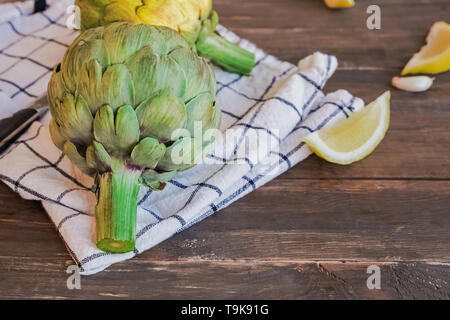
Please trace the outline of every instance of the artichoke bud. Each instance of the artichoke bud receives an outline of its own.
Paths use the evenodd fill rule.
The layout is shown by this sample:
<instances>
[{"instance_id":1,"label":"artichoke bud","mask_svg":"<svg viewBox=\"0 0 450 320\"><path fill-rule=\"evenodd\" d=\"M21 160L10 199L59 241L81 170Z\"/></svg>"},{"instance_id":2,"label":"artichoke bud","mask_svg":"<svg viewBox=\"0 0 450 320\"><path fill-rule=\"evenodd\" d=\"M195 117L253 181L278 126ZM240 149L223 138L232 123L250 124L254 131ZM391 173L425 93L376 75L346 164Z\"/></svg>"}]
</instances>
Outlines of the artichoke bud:
<instances>
[{"instance_id":1,"label":"artichoke bud","mask_svg":"<svg viewBox=\"0 0 450 320\"><path fill-rule=\"evenodd\" d=\"M50 124L50 134L56 146L62 150L74 164L87 174L94 176L98 185L97 195L96 218L97 247L108 252L128 252L134 249L137 206L140 185L144 183L155 189L161 189L177 172L194 166L203 155L206 149L185 127L191 127L194 121L203 121L206 127L219 126L220 113L214 103L215 93L215 76L207 62L190 51L188 43L176 32L168 28L122 23L113 23L105 27L95 28L82 32L66 52L61 64L56 67L49 83L48 98L53 119ZM178 128L186 132L185 137L174 136Z\"/></svg>"}]
</instances>

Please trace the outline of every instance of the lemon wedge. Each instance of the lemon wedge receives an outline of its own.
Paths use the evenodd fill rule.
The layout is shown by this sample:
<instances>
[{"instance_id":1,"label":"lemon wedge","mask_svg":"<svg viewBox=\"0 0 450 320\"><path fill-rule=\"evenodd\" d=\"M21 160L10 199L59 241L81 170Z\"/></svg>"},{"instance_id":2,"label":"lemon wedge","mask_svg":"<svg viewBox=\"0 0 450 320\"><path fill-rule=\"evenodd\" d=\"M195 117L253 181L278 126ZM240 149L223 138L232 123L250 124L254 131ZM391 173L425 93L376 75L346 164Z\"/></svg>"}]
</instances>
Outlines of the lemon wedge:
<instances>
[{"instance_id":1,"label":"lemon wedge","mask_svg":"<svg viewBox=\"0 0 450 320\"><path fill-rule=\"evenodd\" d=\"M310 146L316 155L330 162L345 165L361 160L371 154L384 137L389 126L390 118L390 92L388 91L360 111L353 113L350 117L338 121L330 127L315 132L308 135L301 140Z\"/></svg>"},{"instance_id":2,"label":"lemon wedge","mask_svg":"<svg viewBox=\"0 0 450 320\"><path fill-rule=\"evenodd\" d=\"M330 8L342 8L353 7L355 4L354 0L325 0L325 4Z\"/></svg>"},{"instance_id":3,"label":"lemon wedge","mask_svg":"<svg viewBox=\"0 0 450 320\"><path fill-rule=\"evenodd\" d=\"M433 74L444 72L450 70L450 25L445 22L436 22L431 28L426 40L427 44L421 48L420 52L416 53L410 60L402 71L401 75L420 73Z\"/></svg>"}]
</instances>

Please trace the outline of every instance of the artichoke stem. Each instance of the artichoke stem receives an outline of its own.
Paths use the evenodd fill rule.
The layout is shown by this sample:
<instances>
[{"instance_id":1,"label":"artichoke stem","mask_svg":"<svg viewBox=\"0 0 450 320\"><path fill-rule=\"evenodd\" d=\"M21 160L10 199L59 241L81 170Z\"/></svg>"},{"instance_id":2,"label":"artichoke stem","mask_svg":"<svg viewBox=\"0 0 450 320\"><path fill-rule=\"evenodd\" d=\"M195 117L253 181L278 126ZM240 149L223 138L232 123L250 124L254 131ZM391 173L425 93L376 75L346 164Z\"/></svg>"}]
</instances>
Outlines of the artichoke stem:
<instances>
[{"instance_id":1,"label":"artichoke stem","mask_svg":"<svg viewBox=\"0 0 450 320\"><path fill-rule=\"evenodd\" d=\"M98 175L99 188L97 195L98 200L96 208L96 233L97 247L104 251L114 253L123 253L133 251L135 246L135 236L138 194L140 187L140 181L141 171L128 168L122 166L114 169L112 172L103 173Z\"/></svg>"},{"instance_id":2,"label":"artichoke stem","mask_svg":"<svg viewBox=\"0 0 450 320\"><path fill-rule=\"evenodd\" d=\"M254 54L233 44L214 32L202 41L198 42L196 46L201 55L211 60L230 72L245 75L250 75L251 72L255 65L255 59Z\"/></svg>"}]
</instances>

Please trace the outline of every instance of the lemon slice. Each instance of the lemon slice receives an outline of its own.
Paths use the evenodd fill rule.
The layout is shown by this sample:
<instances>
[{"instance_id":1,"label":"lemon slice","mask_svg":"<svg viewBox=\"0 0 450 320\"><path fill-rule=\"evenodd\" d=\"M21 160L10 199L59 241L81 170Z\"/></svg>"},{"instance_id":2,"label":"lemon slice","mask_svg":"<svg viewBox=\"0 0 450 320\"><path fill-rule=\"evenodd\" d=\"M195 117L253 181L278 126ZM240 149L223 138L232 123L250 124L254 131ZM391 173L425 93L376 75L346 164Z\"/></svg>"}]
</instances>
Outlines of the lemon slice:
<instances>
[{"instance_id":1,"label":"lemon slice","mask_svg":"<svg viewBox=\"0 0 450 320\"><path fill-rule=\"evenodd\" d=\"M325 4L330 8L342 8L353 7L355 4L354 0L325 0Z\"/></svg>"},{"instance_id":2,"label":"lemon slice","mask_svg":"<svg viewBox=\"0 0 450 320\"><path fill-rule=\"evenodd\" d=\"M418 73L434 74L444 72L450 70L450 25L445 22L436 22L431 28L426 40L427 44L421 48L420 52L416 53L410 60L402 71L402 75Z\"/></svg>"},{"instance_id":3,"label":"lemon slice","mask_svg":"<svg viewBox=\"0 0 450 320\"><path fill-rule=\"evenodd\" d=\"M390 118L390 92L388 91L360 111L354 113L348 118L340 120L330 127L317 131L306 136L301 140L309 145L316 155L330 162L346 165L362 159L369 155L383 139L389 126Z\"/></svg>"}]
</instances>

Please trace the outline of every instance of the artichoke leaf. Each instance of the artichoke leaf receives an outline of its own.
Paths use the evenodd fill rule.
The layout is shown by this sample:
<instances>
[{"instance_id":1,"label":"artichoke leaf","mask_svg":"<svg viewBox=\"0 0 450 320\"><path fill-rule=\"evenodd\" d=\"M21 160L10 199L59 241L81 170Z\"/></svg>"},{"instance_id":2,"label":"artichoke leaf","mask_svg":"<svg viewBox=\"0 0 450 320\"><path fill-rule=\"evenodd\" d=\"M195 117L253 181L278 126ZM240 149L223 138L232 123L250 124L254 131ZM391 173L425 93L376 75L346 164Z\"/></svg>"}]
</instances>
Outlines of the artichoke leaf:
<instances>
[{"instance_id":1,"label":"artichoke leaf","mask_svg":"<svg viewBox=\"0 0 450 320\"><path fill-rule=\"evenodd\" d=\"M130 74L127 68L124 64L116 64L106 68L102 78L102 92L101 94L103 103L109 104L112 109L115 110L119 107L125 105L134 105L134 88L132 79Z\"/></svg>"},{"instance_id":2,"label":"artichoke leaf","mask_svg":"<svg viewBox=\"0 0 450 320\"><path fill-rule=\"evenodd\" d=\"M96 27L98 22L102 21L103 9L101 12L97 10L97 5L106 5L108 2L108 0L99 1L83 0L76 0L76 5L78 5L83 11L81 22L81 28L84 30Z\"/></svg>"},{"instance_id":3,"label":"artichoke leaf","mask_svg":"<svg viewBox=\"0 0 450 320\"><path fill-rule=\"evenodd\" d=\"M178 171L161 172L161 173L151 169L149 169L144 171L142 175L143 181L146 185L152 189L157 190L161 190L165 188L166 183L173 179Z\"/></svg>"},{"instance_id":4,"label":"artichoke leaf","mask_svg":"<svg viewBox=\"0 0 450 320\"><path fill-rule=\"evenodd\" d=\"M86 41L90 34L96 36L97 34L90 29L87 33L84 33L79 36L70 47L63 59L62 64L63 68L61 70L62 74L62 78L67 88L71 92L75 92L78 84L78 77L73 76L79 74L81 70L83 70L85 64L92 60L97 60L102 65L108 65L109 61L108 54L104 45L104 41L100 39L96 40Z\"/></svg>"},{"instance_id":5,"label":"artichoke leaf","mask_svg":"<svg viewBox=\"0 0 450 320\"><path fill-rule=\"evenodd\" d=\"M197 42L201 42L205 40L216 28L219 22L219 17L216 11L212 10L210 16L210 18L208 19L203 20L200 32L199 33Z\"/></svg>"},{"instance_id":6,"label":"artichoke leaf","mask_svg":"<svg viewBox=\"0 0 450 320\"><path fill-rule=\"evenodd\" d=\"M88 147L86 151L86 160L88 167L101 173L104 172L110 171L112 163L112 159L104 147L99 143L93 140L93 144Z\"/></svg>"},{"instance_id":7,"label":"artichoke leaf","mask_svg":"<svg viewBox=\"0 0 450 320\"><path fill-rule=\"evenodd\" d=\"M144 25L131 25L127 23L115 23L106 26L104 39L111 64L122 63L129 59L144 46L150 46L153 51L164 54L160 49L168 39L164 38L156 27L150 30ZM173 32L172 36L180 36L174 32Z\"/></svg>"},{"instance_id":8,"label":"artichoke leaf","mask_svg":"<svg viewBox=\"0 0 450 320\"><path fill-rule=\"evenodd\" d=\"M194 128L196 123L200 123L202 130L203 135L207 129L216 128L219 126L221 118L221 113L220 109L215 105L211 96L208 92L205 92L200 94L194 98L186 104L187 118L186 129L190 131L191 135L195 135Z\"/></svg>"},{"instance_id":9,"label":"artichoke leaf","mask_svg":"<svg viewBox=\"0 0 450 320\"><path fill-rule=\"evenodd\" d=\"M163 55L167 55L174 50L178 48L184 48L190 50L190 47L186 40L175 31L174 30L156 25L156 28L164 39L166 39L166 40L159 44L158 52Z\"/></svg>"},{"instance_id":10,"label":"artichoke leaf","mask_svg":"<svg viewBox=\"0 0 450 320\"><path fill-rule=\"evenodd\" d=\"M83 172L89 175L95 174L95 170L91 169L87 164L86 160L78 151L76 146L72 142L68 141L64 144L63 150L64 154Z\"/></svg>"},{"instance_id":11,"label":"artichoke leaf","mask_svg":"<svg viewBox=\"0 0 450 320\"><path fill-rule=\"evenodd\" d=\"M161 143L156 139L148 137L140 141L134 148L131 154L131 159L133 164L138 166L142 168L155 168L158 162L165 153L166 149L165 145Z\"/></svg>"},{"instance_id":12,"label":"artichoke leaf","mask_svg":"<svg viewBox=\"0 0 450 320\"><path fill-rule=\"evenodd\" d=\"M60 128L64 136L75 142L89 144L92 140L92 130L93 116L85 100L80 95L76 101L72 94L66 92L63 97L63 100L59 102L59 107L57 101L57 106L54 110L54 117Z\"/></svg>"},{"instance_id":13,"label":"artichoke leaf","mask_svg":"<svg viewBox=\"0 0 450 320\"><path fill-rule=\"evenodd\" d=\"M151 136L156 138L163 142L166 142L171 140L175 130L179 129L184 127L186 120L186 107L182 100L173 96L173 92L169 87L160 91L152 97L146 100L137 107L136 112L139 122L142 137L147 137Z\"/></svg>"},{"instance_id":14,"label":"artichoke leaf","mask_svg":"<svg viewBox=\"0 0 450 320\"><path fill-rule=\"evenodd\" d=\"M203 147L199 140L195 138L191 137L183 137L178 140L168 147L166 152L162 159L159 162L156 169L161 171L171 171L176 170L181 171L186 170L194 166L199 163L203 157Z\"/></svg>"},{"instance_id":15,"label":"artichoke leaf","mask_svg":"<svg viewBox=\"0 0 450 320\"><path fill-rule=\"evenodd\" d=\"M116 125L115 129L116 133L116 147L120 150L127 154L131 151L131 149L139 140L140 133L139 128L139 123L136 114L134 110L131 106L127 105L120 108L117 113L116 120Z\"/></svg>"},{"instance_id":16,"label":"artichoke leaf","mask_svg":"<svg viewBox=\"0 0 450 320\"><path fill-rule=\"evenodd\" d=\"M163 88L171 87L175 96L182 98L186 90L186 77L182 68L177 64L175 60L170 57L164 55L154 54L150 47L143 47L125 63L129 70L132 76L136 94L136 104L140 103L144 100Z\"/></svg>"},{"instance_id":17,"label":"artichoke leaf","mask_svg":"<svg viewBox=\"0 0 450 320\"><path fill-rule=\"evenodd\" d=\"M97 94L102 91L102 78L103 68L101 64L96 60L90 60L84 64L79 76L79 81L77 89L78 94L86 98L86 100L92 113L95 114L100 106L104 104L102 100L102 94Z\"/></svg>"},{"instance_id":18,"label":"artichoke leaf","mask_svg":"<svg viewBox=\"0 0 450 320\"><path fill-rule=\"evenodd\" d=\"M135 7L141 5L142 5L142 1L138 0L129 0L125 1L116 1L109 4L105 7L103 20L105 24L107 24L118 21L126 21L134 23L139 23L139 20L135 12Z\"/></svg>"},{"instance_id":19,"label":"artichoke leaf","mask_svg":"<svg viewBox=\"0 0 450 320\"><path fill-rule=\"evenodd\" d=\"M66 141L66 137L62 134L61 129L54 119L52 119L49 124L49 130L52 140L56 147L62 151L64 149L64 145Z\"/></svg>"},{"instance_id":20,"label":"artichoke leaf","mask_svg":"<svg viewBox=\"0 0 450 320\"><path fill-rule=\"evenodd\" d=\"M62 79L61 67L60 63L55 66L53 73L48 85L47 95L51 110L55 107L52 103L54 101L61 98L66 90L66 88Z\"/></svg>"},{"instance_id":21,"label":"artichoke leaf","mask_svg":"<svg viewBox=\"0 0 450 320\"><path fill-rule=\"evenodd\" d=\"M94 120L94 133L95 139L103 145L108 152L120 155L125 155L129 153L134 145L139 141L139 123L133 108L129 105L120 107L117 112L116 118L114 120L114 111L108 104L99 109Z\"/></svg>"},{"instance_id":22,"label":"artichoke leaf","mask_svg":"<svg viewBox=\"0 0 450 320\"><path fill-rule=\"evenodd\" d=\"M135 99L136 103L140 103L147 98L153 94L156 90L149 84L153 82L153 78L158 58L158 55L154 54L152 49L148 46L144 46L125 62L125 66L126 65L131 74L135 90Z\"/></svg>"},{"instance_id":23,"label":"artichoke leaf","mask_svg":"<svg viewBox=\"0 0 450 320\"><path fill-rule=\"evenodd\" d=\"M197 59L195 53L185 48L178 48L170 53L169 56L174 60L185 70L186 76L186 90L183 99L186 100L191 98L200 92L210 91L212 96L215 96L216 85L215 78L212 70L204 59Z\"/></svg>"},{"instance_id":24,"label":"artichoke leaf","mask_svg":"<svg viewBox=\"0 0 450 320\"><path fill-rule=\"evenodd\" d=\"M97 112L94 119L94 135L95 139L101 143L106 149L111 151L115 150L115 136L114 113L112 109L109 105L103 105Z\"/></svg>"}]
</instances>

